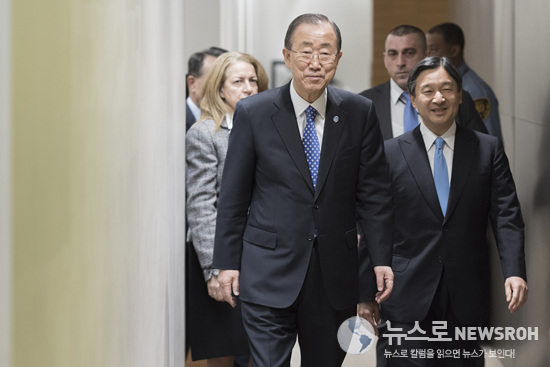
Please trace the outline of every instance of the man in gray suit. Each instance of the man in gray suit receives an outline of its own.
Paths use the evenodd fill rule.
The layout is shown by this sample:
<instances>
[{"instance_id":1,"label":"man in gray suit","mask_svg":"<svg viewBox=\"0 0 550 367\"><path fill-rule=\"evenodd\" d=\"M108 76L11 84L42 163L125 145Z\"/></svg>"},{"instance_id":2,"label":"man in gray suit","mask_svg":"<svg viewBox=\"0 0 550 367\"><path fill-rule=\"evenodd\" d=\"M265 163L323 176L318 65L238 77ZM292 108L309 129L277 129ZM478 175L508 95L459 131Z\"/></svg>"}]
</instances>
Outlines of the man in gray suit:
<instances>
[{"instance_id":1,"label":"man in gray suit","mask_svg":"<svg viewBox=\"0 0 550 367\"><path fill-rule=\"evenodd\" d=\"M408 97L407 88L407 80L411 69L421 60L427 56L427 46L426 37L423 31L415 26L407 25L400 25L391 30L386 39L384 57L384 63L390 77L389 81L364 91L360 94L372 100L378 116L383 137L387 140L400 135L416 126L420 121L419 116L413 125L405 126L404 119L405 112L409 107L416 116L416 112L410 105L410 101L406 101ZM463 92L463 100L457 115L457 123L461 126L487 134L487 129L478 114L472 99L467 92Z\"/></svg>"}]
</instances>

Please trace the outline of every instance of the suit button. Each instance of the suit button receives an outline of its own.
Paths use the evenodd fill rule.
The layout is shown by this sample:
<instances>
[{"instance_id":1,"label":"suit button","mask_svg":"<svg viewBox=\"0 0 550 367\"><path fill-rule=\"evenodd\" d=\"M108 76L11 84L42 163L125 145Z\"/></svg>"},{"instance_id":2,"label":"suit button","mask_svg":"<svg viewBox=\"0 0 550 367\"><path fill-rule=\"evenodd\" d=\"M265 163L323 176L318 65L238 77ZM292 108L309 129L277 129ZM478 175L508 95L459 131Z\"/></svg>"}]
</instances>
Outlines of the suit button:
<instances>
[{"instance_id":1,"label":"suit button","mask_svg":"<svg viewBox=\"0 0 550 367\"><path fill-rule=\"evenodd\" d=\"M317 204L315 204L314 207L315 209L319 209L319 205Z\"/></svg>"},{"instance_id":2,"label":"suit button","mask_svg":"<svg viewBox=\"0 0 550 367\"><path fill-rule=\"evenodd\" d=\"M438 257L438 262L441 263L443 262L443 260L441 256Z\"/></svg>"},{"instance_id":3,"label":"suit button","mask_svg":"<svg viewBox=\"0 0 550 367\"><path fill-rule=\"evenodd\" d=\"M312 241L314 239L314 235L310 234L307 236L308 241Z\"/></svg>"}]
</instances>

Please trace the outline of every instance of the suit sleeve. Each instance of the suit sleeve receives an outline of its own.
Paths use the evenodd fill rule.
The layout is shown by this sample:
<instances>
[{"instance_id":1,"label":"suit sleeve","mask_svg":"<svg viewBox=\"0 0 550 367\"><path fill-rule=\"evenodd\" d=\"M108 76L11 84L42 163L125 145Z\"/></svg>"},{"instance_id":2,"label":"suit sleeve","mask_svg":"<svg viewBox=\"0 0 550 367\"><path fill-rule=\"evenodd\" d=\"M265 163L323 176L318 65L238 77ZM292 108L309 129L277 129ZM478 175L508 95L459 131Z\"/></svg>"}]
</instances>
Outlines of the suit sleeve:
<instances>
[{"instance_id":1,"label":"suit sleeve","mask_svg":"<svg viewBox=\"0 0 550 367\"><path fill-rule=\"evenodd\" d=\"M213 266L218 269L239 270L243 245L242 240L247 221L247 217L254 183L256 155L255 150L250 116L242 104L238 103L234 116L233 128L230 135L227 153L218 202L218 214L216 222L216 228Z\"/></svg>"},{"instance_id":2,"label":"suit sleeve","mask_svg":"<svg viewBox=\"0 0 550 367\"><path fill-rule=\"evenodd\" d=\"M483 133L488 134L488 131L483 121L479 115L476 109L475 104L469 93L463 90L462 93L463 93L462 104L459 110L457 118L457 123L465 128Z\"/></svg>"},{"instance_id":3,"label":"suit sleeve","mask_svg":"<svg viewBox=\"0 0 550 367\"><path fill-rule=\"evenodd\" d=\"M524 224L514 182L510 169L508 161L503 149L503 145L501 139L494 139L495 149L492 172L492 181L490 219L501 261L502 271L505 279L512 276L517 276L527 280L524 250Z\"/></svg>"},{"instance_id":4,"label":"suit sleeve","mask_svg":"<svg viewBox=\"0 0 550 367\"><path fill-rule=\"evenodd\" d=\"M374 298L376 291L372 266L391 266L393 247L393 214L391 204L391 186L387 163L384 152L384 145L377 118L373 107L371 106L368 116L362 142L361 159L357 192L358 200L357 204L358 220L360 224L362 235L359 249L360 271L360 296L362 301Z\"/></svg>"},{"instance_id":5,"label":"suit sleeve","mask_svg":"<svg viewBox=\"0 0 550 367\"><path fill-rule=\"evenodd\" d=\"M216 183L219 164L214 145L212 133L205 124L198 124L188 131L186 138L186 184L187 198L186 207L188 218L190 236L206 279L208 270L211 270L214 244L214 235L216 219L216 206L217 196Z\"/></svg>"}]
</instances>

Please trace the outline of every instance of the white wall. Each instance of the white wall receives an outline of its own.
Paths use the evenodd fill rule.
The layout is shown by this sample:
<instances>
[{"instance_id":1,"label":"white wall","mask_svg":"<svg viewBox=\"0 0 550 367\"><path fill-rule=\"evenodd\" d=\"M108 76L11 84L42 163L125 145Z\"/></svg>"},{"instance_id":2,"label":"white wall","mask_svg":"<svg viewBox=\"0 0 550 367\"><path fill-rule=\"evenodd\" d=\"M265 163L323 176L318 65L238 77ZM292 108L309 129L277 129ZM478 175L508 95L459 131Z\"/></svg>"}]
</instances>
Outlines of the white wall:
<instances>
[{"instance_id":1,"label":"white wall","mask_svg":"<svg viewBox=\"0 0 550 367\"><path fill-rule=\"evenodd\" d=\"M185 14L183 26L184 26L183 44L179 45L184 49L184 69L187 73L187 60L194 52L198 52L213 46L223 47L220 42L220 37L221 17L220 6L226 0L187 0L182 1Z\"/></svg>"},{"instance_id":2,"label":"white wall","mask_svg":"<svg viewBox=\"0 0 550 367\"><path fill-rule=\"evenodd\" d=\"M354 91L359 92L370 86L372 57L372 0L348 0L344 4L327 0L319 0L314 2L310 0L283 0L274 2L269 0L220 0L222 9L222 35L235 35L239 37L222 37L224 47L231 49L250 53L262 63L271 79L271 67L273 61L283 61L282 52L286 30L291 21L299 15L305 13L321 13L334 20L341 30L343 42L343 56L340 62L335 78L340 87ZM226 22L227 18L234 20Z\"/></svg>"},{"instance_id":3,"label":"white wall","mask_svg":"<svg viewBox=\"0 0 550 367\"><path fill-rule=\"evenodd\" d=\"M499 100L501 117L506 151L510 159L526 225L526 256L529 290L529 301L517 314L509 315L505 307L501 273L494 280L493 305L493 322L496 326L539 327L539 341L517 341L495 343L496 347L516 349L516 358L500 360L506 366L547 366L549 362L550 297L548 260L550 256L550 233L547 228L550 221L550 144L550 74L547 70L550 63L550 49L547 45L550 32L550 4L547 0L491 1L462 0L453 2L451 18L463 27L466 35L466 61L491 84Z\"/></svg>"},{"instance_id":4,"label":"white wall","mask_svg":"<svg viewBox=\"0 0 550 367\"><path fill-rule=\"evenodd\" d=\"M339 26L342 34L342 47L343 55L334 80L339 81L339 86L353 91L359 92L369 87L372 61L372 1L356 0L346 1L344 6L339 2L324 0L314 2L306 0L283 0L276 2L265 0L257 3L255 11L254 40L254 52L267 69L271 70L271 63L276 60L283 61L282 52L284 45L284 36L288 26L292 20L302 13L321 13L327 16Z\"/></svg>"},{"instance_id":5,"label":"white wall","mask_svg":"<svg viewBox=\"0 0 550 367\"><path fill-rule=\"evenodd\" d=\"M550 144L550 74L547 70L550 63L550 47L547 47L550 30L550 3L546 0L525 0L502 3L494 1L497 9L502 8L515 16L510 24L503 24L496 34L504 33L512 25L514 32L510 41L514 46L513 73L498 75L500 79L508 80L514 77L506 87L513 91L514 105L513 117L514 121L515 167L515 175L526 225L526 243L527 261L530 292L530 300L525 310L516 319L512 318L518 325L532 325L539 326L542 340L538 343L522 343L521 354L515 365L519 366L534 365L548 365L550 351L548 337L550 326L550 269L547 264L550 257L550 234L548 225L550 221Z\"/></svg>"}]
</instances>

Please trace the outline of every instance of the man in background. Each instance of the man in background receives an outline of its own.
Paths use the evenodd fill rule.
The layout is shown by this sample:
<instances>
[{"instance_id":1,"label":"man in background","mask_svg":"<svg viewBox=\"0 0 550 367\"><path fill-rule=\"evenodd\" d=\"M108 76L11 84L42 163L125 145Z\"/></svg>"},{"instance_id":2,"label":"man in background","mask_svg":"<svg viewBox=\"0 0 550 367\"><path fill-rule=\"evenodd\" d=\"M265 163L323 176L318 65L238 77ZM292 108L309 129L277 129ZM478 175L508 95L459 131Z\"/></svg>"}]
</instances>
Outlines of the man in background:
<instances>
[{"instance_id":1,"label":"man in background","mask_svg":"<svg viewBox=\"0 0 550 367\"><path fill-rule=\"evenodd\" d=\"M212 68L213 64L218 56L228 51L218 47L211 47L208 49L192 54L188 61L188 73L186 79L186 84L188 95L186 102L186 130L200 118L200 100L203 86Z\"/></svg>"},{"instance_id":2,"label":"man in background","mask_svg":"<svg viewBox=\"0 0 550 367\"><path fill-rule=\"evenodd\" d=\"M490 135L496 136L502 140L502 133L498 108L498 101L491 87L472 69L467 65L464 59L464 53L465 39L463 31L457 24L451 23L442 23L431 28L428 32L427 36L428 56L444 56L450 59L453 64L458 68L463 81L463 89L469 92L474 100L476 108Z\"/></svg>"},{"instance_id":3,"label":"man in background","mask_svg":"<svg viewBox=\"0 0 550 367\"><path fill-rule=\"evenodd\" d=\"M415 128L420 121L417 111L412 107L407 90L407 82L410 71L415 65L427 55L427 49L426 36L422 30L412 25L400 25L391 30L386 39L384 57L384 63L390 77L389 81L360 93L373 101L380 122L380 126L384 140L391 139ZM475 108L475 104L469 94L464 93L463 102L460 106L457 117L457 123L464 127L486 133L487 131Z\"/></svg>"}]
</instances>

